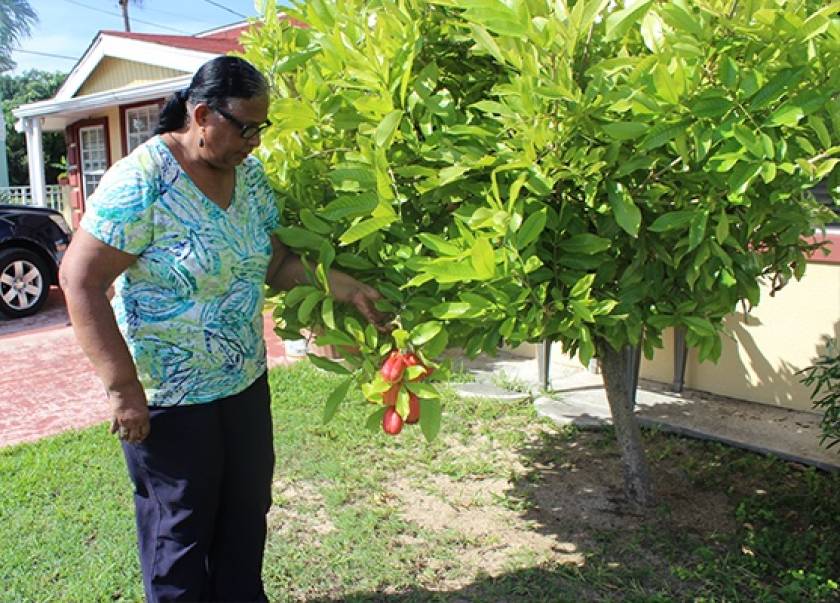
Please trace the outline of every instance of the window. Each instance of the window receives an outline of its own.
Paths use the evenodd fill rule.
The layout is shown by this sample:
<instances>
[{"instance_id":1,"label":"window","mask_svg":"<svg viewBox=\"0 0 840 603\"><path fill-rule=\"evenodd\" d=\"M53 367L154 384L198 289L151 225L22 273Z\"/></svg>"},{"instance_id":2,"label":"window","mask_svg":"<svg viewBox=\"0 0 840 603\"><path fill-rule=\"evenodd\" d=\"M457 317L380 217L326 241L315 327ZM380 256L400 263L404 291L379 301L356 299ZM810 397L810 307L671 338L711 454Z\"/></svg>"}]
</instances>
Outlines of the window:
<instances>
[{"instance_id":1,"label":"window","mask_svg":"<svg viewBox=\"0 0 840 603\"><path fill-rule=\"evenodd\" d=\"M126 142L127 152L130 153L141 144L153 136L154 130L158 123L160 107L157 103L131 108L125 110L125 122Z\"/></svg>"},{"instance_id":2,"label":"window","mask_svg":"<svg viewBox=\"0 0 840 603\"><path fill-rule=\"evenodd\" d=\"M81 151L81 168L83 180L83 193L85 200L94 192L108 166L108 161L105 137L105 126L98 125L79 128L79 136Z\"/></svg>"}]
</instances>

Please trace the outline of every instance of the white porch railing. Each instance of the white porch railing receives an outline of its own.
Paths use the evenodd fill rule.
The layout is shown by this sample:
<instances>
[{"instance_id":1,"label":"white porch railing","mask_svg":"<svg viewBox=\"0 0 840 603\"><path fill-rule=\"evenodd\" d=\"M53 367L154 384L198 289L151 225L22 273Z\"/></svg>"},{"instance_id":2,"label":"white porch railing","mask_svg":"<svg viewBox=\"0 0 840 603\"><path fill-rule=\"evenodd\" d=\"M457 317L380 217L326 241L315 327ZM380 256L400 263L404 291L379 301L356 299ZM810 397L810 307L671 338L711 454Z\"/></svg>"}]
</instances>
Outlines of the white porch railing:
<instances>
[{"instance_id":1,"label":"white porch railing","mask_svg":"<svg viewBox=\"0 0 840 603\"><path fill-rule=\"evenodd\" d=\"M32 190L30 186L12 186L8 187L0 187L0 203L7 204L29 206L33 206ZM48 207L62 212L64 201L60 184L46 185L46 202Z\"/></svg>"}]
</instances>

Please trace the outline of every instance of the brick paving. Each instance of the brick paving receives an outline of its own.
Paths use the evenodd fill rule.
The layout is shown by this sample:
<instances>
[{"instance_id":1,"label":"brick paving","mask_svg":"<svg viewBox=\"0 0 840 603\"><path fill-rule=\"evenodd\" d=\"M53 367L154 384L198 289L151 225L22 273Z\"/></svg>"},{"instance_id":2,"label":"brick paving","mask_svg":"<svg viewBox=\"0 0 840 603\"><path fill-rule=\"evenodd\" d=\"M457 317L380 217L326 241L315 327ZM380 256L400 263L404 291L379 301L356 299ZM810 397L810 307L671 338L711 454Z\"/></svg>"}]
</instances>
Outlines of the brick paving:
<instances>
[{"instance_id":1,"label":"brick paving","mask_svg":"<svg viewBox=\"0 0 840 603\"><path fill-rule=\"evenodd\" d=\"M60 290L52 289L47 305L36 315L25 319L9 320L0 317L0 447L32 441L71 429L79 429L107 421L109 417L107 402L101 385L92 367L76 343L64 305L64 300ZM270 314L265 313L265 329L269 367L285 364L294 361L286 357L282 341L273 333Z\"/></svg>"}]
</instances>

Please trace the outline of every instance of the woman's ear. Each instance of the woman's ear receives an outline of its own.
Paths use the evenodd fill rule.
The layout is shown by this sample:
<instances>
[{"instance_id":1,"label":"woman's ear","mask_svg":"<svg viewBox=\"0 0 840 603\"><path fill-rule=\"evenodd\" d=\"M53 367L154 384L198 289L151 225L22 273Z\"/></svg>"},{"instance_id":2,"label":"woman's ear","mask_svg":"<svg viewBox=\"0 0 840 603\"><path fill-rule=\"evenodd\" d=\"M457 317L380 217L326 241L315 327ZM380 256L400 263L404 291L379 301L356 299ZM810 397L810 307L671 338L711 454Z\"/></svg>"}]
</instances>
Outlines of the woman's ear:
<instances>
[{"instance_id":1,"label":"woman's ear","mask_svg":"<svg viewBox=\"0 0 840 603\"><path fill-rule=\"evenodd\" d=\"M196 104L192 107L191 116L193 120L198 126L203 127L205 126L210 114L212 110L207 103L201 102Z\"/></svg>"}]
</instances>

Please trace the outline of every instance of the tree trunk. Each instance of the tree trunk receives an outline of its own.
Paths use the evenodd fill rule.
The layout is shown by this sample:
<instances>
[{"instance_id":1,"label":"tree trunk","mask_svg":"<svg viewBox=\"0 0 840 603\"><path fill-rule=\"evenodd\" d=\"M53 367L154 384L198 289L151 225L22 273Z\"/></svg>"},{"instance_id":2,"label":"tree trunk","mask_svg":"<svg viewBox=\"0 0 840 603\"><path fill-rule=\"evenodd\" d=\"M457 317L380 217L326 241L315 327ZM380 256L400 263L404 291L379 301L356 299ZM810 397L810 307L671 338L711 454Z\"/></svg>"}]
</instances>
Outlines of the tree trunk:
<instances>
[{"instance_id":1,"label":"tree trunk","mask_svg":"<svg viewBox=\"0 0 840 603\"><path fill-rule=\"evenodd\" d=\"M129 0L119 0L119 5L120 5L124 22L125 31L130 33L130 25L128 11L128 6Z\"/></svg>"},{"instance_id":2,"label":"tree trunk","mask_svg":"<svg viewBox=\"0 0 840 603\"><path fill-rule=\"evenodd\" d=\"M622 351L616 351L604 340L598 340L596 344L616 436L620 448L626 495L633 503L645 506L652 506L654 499L652 483L645 453L641 441L641 431L633 411L633 392L628 377L631 360L630 356Z\"/></svg>"}]
</instances>

